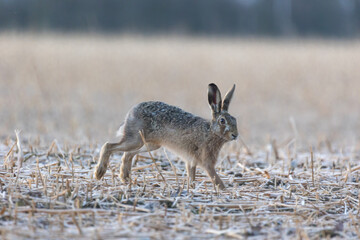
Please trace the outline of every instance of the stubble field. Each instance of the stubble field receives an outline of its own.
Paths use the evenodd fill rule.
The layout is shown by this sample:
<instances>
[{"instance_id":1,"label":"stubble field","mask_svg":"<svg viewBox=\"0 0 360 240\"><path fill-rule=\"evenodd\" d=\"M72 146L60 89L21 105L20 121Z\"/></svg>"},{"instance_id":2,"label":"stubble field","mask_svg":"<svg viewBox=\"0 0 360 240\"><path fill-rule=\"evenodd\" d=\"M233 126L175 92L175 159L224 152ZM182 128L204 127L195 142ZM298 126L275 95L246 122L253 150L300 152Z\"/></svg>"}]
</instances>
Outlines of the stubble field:
<instances>
[{"instance_id":1,"label":"stubble field","mask_svg":"<svg viewBox=\"0 0 360 240\"><path fill-rule=\"evenodd\" d=\"M359 239L359 181L360 161L358 136L359 132L360 42L354 41L229 39L211 39L172 37L100 36L74 36L1 34L0 39L0 231L3 239L34 238L54 239L69 238L109 239L122 237L133 238L236 238L261 239L296 238L301 239L338 238ZM207 85L210 81L216 83L223 93L235 83L237 87L229 112L237 118L241 139L226 145L220 155L217 170L227 187L226 192L214 189L210 180L200 168L197 172L197 182L188 184L184 163L175 155L163 149L154 152L153 159L147 154L142 154L133 161L132 183L124 186L118 177L121 153L112 156L109 170L103 180L96 181L92 174L101 145L113 136L129 108L139 102L147 100L161 100L180 107L206 118L210 118L210 110L207 104ZM15 129L21 129L20 141L16 142Z\"/></svg>"}]
</instances>

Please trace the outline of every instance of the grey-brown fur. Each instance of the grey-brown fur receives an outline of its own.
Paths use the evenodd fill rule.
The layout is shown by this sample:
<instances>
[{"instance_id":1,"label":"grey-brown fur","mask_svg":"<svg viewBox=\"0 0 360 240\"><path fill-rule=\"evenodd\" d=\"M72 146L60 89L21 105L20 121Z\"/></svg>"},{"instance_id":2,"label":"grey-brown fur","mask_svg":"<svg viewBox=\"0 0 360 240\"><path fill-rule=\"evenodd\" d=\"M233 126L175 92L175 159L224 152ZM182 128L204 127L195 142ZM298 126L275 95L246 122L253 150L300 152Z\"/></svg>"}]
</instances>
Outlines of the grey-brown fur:
<instances>
[{"instance_id":1,"label":"grey-brown fur","mask_svg":"<svg viewBox=\"0 0 360 240\"><path fill-rule=\"evenodd\" d=\"M101 150L98 164L95 171L95 175L97 179L101 179L105 173L108 165L110 155L115 152L123 151L122 164L120 168L120 178L125 182L130 181L131 164L133 156L141 152L147 151L141 138L140 133L141 131L150 150L155 150L163 146L173 151L182 157L186 162L186 168L191 180L195 180L196 165L198 165L206 171L216 185L223 189L225 188L224 184L215 171L215 166L219 152L224 143L235 139L238 135L236 123L236 119L227 112L235 87L235 85L226 95L222 103L220 92L215 84L209 84L208 97L209 104L212 110L212 120L209 121L184 111L177 107L161 102L150 101L141 103L133 107L128 113L123 124L119 129L118 134L121 138L119 142L112 143L108 142L104 144Z\"/></svg>"}]
</instances>

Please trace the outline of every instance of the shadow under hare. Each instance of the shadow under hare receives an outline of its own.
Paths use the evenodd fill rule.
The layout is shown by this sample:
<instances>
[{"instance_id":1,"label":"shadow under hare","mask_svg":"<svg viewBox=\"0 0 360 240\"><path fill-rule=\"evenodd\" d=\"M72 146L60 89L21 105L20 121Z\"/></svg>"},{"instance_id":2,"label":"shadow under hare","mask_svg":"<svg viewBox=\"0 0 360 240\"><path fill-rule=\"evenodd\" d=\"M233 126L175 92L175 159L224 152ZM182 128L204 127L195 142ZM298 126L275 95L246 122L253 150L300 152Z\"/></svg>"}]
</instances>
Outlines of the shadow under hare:
<instances>
[{"instance_id":1,"label":"shadow under hare","mask_svg":"<svg viewBox=\"0 0 360 240\"><path fill-rule=\"evenodd\" d=\"M225 185L215 171L215 167L220 150L226 142L236 139L238 135L236 119L227 112L235 89L235 84L232 88L225 96L223 102L219 89L215 84L211 83L208 87L208 101L212 111L212 120L210 121L186 112L179 108L162 102L152 101L140 103L132 108L127 114L124 122L120 127L118 135L121 139L117 142L107 142L102 146L98 163L95 170L95 177L99 180L103 177L106 171L111 154L117 152L124 152L120 169L120 177L122 181L129 182L133 157L139 153L156 150L162 146L178 154L182 159L186 161L186 169L191 181L195 181L196 166L202 167L213 181L214 185L218 185L220 189L224 189ZM142 133L147 145L145 147L140 131Z\"/></svg>"}]
</instances>

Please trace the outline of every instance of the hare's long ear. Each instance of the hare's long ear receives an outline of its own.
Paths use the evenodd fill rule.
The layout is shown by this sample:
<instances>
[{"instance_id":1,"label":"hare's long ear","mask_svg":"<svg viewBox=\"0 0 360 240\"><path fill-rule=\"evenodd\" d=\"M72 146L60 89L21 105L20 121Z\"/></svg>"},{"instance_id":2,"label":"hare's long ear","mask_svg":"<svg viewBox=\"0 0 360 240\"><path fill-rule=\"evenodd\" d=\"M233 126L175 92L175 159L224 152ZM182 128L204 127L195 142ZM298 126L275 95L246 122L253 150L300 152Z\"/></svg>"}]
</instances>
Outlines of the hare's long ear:
<instances>
[{"instance_id":1,"label":"hare's long ear","mask_svg":"<svg viewBox=\"0 0 360 240\"><path fill-rule=\"evenodd\" d=\"M220 113L221 109L221 96L220 92L218 88L215 84L211 83L208 87L208 101L214 115L215 114Z\"/></svg>"},{"instance_id":2,"label":"hare's long ear","mask_svg":"<svg viewBox=\"0 0 360 240\"><path fill-rule=\"evenodd\" d=\"M229 105L231 101L235 88L235 84L234 84L231 90L229 90L226 94L222 104L222 110L227 111L228 111Z\"/></svg>"}]
</instances>

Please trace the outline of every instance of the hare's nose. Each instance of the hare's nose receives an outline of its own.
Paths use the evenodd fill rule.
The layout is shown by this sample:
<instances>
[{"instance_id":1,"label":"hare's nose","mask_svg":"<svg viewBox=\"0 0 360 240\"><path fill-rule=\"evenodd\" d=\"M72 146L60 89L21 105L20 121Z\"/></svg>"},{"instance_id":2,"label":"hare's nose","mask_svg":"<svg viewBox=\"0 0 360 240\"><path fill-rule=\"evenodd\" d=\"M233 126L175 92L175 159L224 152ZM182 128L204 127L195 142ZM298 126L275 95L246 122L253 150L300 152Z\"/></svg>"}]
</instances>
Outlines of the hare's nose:
<instances>
[{"instance_id":1,"label":"hare's nose","mask_svg":"<svg viewBox=\"0 0 360 240\"><path fill-rule=\"evenodd\" d=\"M238 136L239 135L233 134L231 134L232 140L235 140Z\"/></svg>"}]
</instances>

